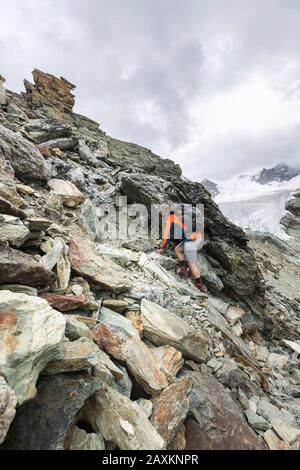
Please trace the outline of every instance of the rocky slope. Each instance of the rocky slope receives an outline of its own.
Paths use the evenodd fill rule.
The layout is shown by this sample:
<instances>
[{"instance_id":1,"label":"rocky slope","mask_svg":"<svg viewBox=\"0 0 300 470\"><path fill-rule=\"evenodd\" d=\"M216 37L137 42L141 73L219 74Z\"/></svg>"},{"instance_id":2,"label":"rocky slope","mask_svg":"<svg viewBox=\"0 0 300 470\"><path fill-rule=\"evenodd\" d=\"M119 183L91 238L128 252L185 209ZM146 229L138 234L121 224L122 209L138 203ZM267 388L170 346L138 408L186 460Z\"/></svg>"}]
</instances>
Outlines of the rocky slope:
<instances>
[{"instance_id":1,"label":"rocky slope","mask_svg":"<svg viewBox=\"0 0 300 470\"><path fill-rule=\"evenodd\" d=\"M250 246L244 232L226 219L203 185L183 179L179 166L139 146L114 139L106 135L94 121L73 112L75 86L66 80L34 70L34 83L25 82L25 92L20 95L7 90L0 109L0 441L4 449L229 449L298 448L300 435L299 376L299 298L288 299L276 291L269 286L258 240ZM129 238L117 243L113 238L104 240L97 214L99 204L110 203L119 211L118 196L127 195L129 203L144 203L148 208L155 203L201 203L205 205L206 242L198 260L209 289L209 296L199 294L190 281L183 281L174 276L174 259L158 254L158 240ZM284 260L295 264L295 273L298 261L296 257Z\"/></svg>"}]
</instances>

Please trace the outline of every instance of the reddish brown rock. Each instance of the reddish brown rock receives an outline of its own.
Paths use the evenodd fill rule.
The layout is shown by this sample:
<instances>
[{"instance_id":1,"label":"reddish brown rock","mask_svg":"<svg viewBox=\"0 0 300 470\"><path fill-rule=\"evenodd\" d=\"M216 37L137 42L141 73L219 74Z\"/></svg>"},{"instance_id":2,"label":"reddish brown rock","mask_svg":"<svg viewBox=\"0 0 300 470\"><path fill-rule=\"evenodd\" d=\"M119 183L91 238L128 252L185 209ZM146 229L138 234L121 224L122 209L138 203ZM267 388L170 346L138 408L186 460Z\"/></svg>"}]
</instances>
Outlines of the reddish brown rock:
<instances>
[{"instance_id":1,"label":"reddish brown rock","mask_svg":"<svg viewBox=\"0 0 300 470\"><path fill-rule=\"evenodd\" d=\"M0 246L0 285L9 284L20 284L30 286L40 286L47 285L53 281L55 277L54 273L43 268L32 256L5 246Z\"/></svg>"},{"instance_id":2,"label":"reddish brown rock","mask_svg":"<svg viewBox=\"0 0 300 470\"><path fill-rule=\"evenodd\" d=\"M151 350L141 341L131 322L120 315L108 313L102 323L96 326L93 330L94 339L100 348L116 359L125 363L128 369L145 391L150 394L154 394L160 391L168 385L166 375L161 371L160 366Z\"/></svg>"},{"instance_id":3,"label":"reddish brown rock","mask_svg":"<svg viewBox=\"0 0 300 470\"><path fill-rule=\"evenodd\" d=\"M183 365L184 361L182 355L182 353L171 346L165 346L157 347L150 349L156 357L160 364L161 369L166 373L167 377L171 378L170 382L173 382L177 374Z\"/></svg>"},{"instance_id":4,"label":"reddish brown rock","mask_svg":"<svg viewBox=\"0 0 300 470\"><path fill-rule=\"evenodd\" d=\"M126 318L128 318L131 322L135 328L138 332L140 336L142 336L144 329L143 322L140 313L136 311L130 311L126 313Z\"/></svg>"},{"instance_id":5,"label":"reddish brown rock","mask_svg":"<svg viewBox=\"0 0 300 470\"><path fill-rule=\"evenodd\" d=\"M50 74L45 73L37 69L34 69L33 73L34 85L26 80L24 82L26 92L25 97L30 104L34 108L40 107L42 103L54 106L55 107L62 111L72 110L75 103L75 98L72 92L76 87L72 84L63 78L58 78Z\"/></svg>"},{"instance_id":6,"label":"reddish brown rock","mask_svg":"<svg viewBox=\"0 0 300 470\"><path fill-rule=\"evenodd\" d=\"M193 383L193 387L189 396L190 400L190 414L192 417L186 423L186 450L260 450L264 448L262 442L248 424L240 406L233 398L228 390L210 374L197 372L185 372L186 376L192 378Z\"/></svg>"},{"instance_id":7,"label":"reddish brown rock","mask_svg":"<svg viewBox=\"0 0 300 470\"><path fill-rule=\"evenodd\" d=\"M24 219L25 217L25 215L23 211L9 201L3 197L0 196L0 213L9 215L17 217L21 218L19 219Z\"/></svg>"},{"instance_id":8,"label":"reddish brown rock","mask_svg":"<svg viewBox=\"0 0 300 470\"><path fill-rule=\"evenodd\" d=\"M84 307L86 302L84 297L82 296L69 296L61 295L53 293L45 293L40 296L47 301L53 308L62 312L66 312L74 310L78 309L76 308Z\"/></svg>"},{"instance_id":9,"label":"reddish brown rock","mask_svg":"<svg viewBox=\"0 0 300 470\"><path fill-rule=\"evenodd\" d=\"M188 395L192 387L192 383L191 379L187 377L176 383L171 385L157 396L152 399L153 407L153 411L150 420L151 423L162 437L167 445L173 441L178 433L182 424L186 418L189 410L189 400Z\"/></svg>"}]
</instances>

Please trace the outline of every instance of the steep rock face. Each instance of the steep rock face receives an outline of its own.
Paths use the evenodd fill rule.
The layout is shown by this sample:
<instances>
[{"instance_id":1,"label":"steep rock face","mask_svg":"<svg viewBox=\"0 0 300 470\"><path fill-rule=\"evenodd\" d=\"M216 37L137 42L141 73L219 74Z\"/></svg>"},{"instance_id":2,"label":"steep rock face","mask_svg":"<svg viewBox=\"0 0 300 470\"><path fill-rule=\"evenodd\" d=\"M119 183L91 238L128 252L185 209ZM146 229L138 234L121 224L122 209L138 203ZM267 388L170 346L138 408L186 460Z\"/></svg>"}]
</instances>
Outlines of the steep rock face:
<instances>
[{"instance_id":1,"label":"steep rock face","mask_svg":"<svg viewBox=\"0 0 300 470\"><path fill-rule=\"evenodd\" d=\"M255 305L263 305L264 289L262 276L252 251L248 246L246 237L242 229L236 226L224 217L218 207L211 198L207 190L199 183L190 182L172 175L167 175L163 178L137 173L131 174L122 172L119 176L121 190L125 193L130 201L144 204L150 209L152 204L170 204L174 203L203 204L205 209L205 230L209 241L206 251L219 262L220 266L218 273L225 287L229 294Z\"/></svg>"}]
</instances>

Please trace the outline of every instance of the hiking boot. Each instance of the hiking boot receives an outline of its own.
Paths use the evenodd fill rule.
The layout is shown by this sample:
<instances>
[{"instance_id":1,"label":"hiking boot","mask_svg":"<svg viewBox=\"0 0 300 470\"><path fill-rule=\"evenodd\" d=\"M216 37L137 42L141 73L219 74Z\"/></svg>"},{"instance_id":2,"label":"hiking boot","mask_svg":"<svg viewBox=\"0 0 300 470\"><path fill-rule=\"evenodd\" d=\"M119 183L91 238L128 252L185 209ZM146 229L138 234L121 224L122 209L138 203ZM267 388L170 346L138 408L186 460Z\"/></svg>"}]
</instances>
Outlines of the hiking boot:
<instances>
[{"instance_id":1,"label":"hiking boot","mask_svg":"<svg viewBox=\"0 0 300 470\"><path fill-rule=\"evenodd\" d=\"M195 284L196 288L201 292L203 293L207 293L208 291L207 287L205 285L201 279L199 278L200 279L196 279Z\"/></svg>"},{"instance_id":2,"label":"hiking boot","mask_svg":"<svg viewBox=\"0 0 300 470\"><path fill-rule=\"evenodd\" d=\"M182 266L176 271L178 275L182 278L187 278L189 273L189 268L186 266Z\"/></svg>"}]
</instances>

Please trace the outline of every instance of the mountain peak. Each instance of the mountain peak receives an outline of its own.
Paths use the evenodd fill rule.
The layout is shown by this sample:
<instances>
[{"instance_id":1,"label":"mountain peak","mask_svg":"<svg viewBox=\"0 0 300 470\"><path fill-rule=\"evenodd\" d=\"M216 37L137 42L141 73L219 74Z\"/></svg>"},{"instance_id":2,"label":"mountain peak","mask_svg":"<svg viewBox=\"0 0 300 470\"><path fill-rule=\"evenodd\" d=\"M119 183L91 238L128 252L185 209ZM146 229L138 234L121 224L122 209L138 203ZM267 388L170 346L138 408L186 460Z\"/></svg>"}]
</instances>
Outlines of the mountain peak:
<instances>
[{"instance_id":1,"label":"mountain peak","mask_svg":"<svg viewBox=\"0 0 300 470\"><path fill-rule=\"evenodd\" d=\"M263 185L267 184L271 182L281 182L288 181L297 176L300 175L300 170L295 169L290 167L284 163L278 163L275 167L267 169L265 168L257 175L253 177L253 180Z\"/></svg>"}]
</instances>

